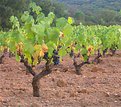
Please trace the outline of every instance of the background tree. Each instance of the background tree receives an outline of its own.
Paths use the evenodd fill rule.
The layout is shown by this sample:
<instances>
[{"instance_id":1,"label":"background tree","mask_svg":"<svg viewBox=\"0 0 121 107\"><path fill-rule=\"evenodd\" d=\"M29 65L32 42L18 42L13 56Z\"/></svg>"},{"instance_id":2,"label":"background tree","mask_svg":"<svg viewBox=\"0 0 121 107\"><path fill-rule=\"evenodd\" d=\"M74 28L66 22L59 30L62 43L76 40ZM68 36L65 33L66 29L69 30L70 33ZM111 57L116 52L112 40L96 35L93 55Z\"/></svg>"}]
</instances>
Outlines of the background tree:
<instances>
[{"instance_id":1,"label":"background tree","mask_svg":"<svg viewBox=\"0 0 121 107\"><path fill-rule=\"evenodd\" d=\"M28 5L27 7L28 1L29 0L0 0L0 23L1 29L8 30L6 29L10 27L9 19L11 15L15 15L20 16L20 13L21 15L23 11L27 9Z\"/></svg>"},{"instance_id":2,"label":"background tree","mask_svg":"<svg viewBox=\"0 0 121 107\"><path fill-rule=\"evenodd\" d=\"M37 3L37 5L38 5L42 8L42 12L46 15L50 12L54 12L55 13L57 17L66 17L68 13L67 9L63 3L56 2L58 1L56 0L34 0L32 1Z\"/></svg>"},{"instance_id":3,"label":"background tree","mask_svg":"<svg viewBox=\"0 0 121 107\"><path fill-rule=\"evenodd\" d=\"M68 8L70 13L68 14L71 15L73 17L75 17L77 23L79 21L78 16L79 15L74 15L80 12L81 10L84 14L85 22L84 20L83 24L88 25L96 24L107 25L113 25L117 24L121 25L120 16L121 4L121 0L59 0L57 1L64 2ZM81 17L80 20L81 22Z\"/></svg>"},{"instance_id":4,"label":"background tree","mask_svg":"<svg viewBox=\"0 0 121 107\"><path fill-rule=\"evenodd\" d=\"M85 23L85 14L81 11L77 11L74 16L75 20L76 25L77 24L81 22L81 23Z\"/></svg>"},{"instance_id":5,"label":"background tree","mask_svg":"<svg viewBox=\"0 0 121 107\"><path fill-rule=\"evenodd\" d=\"M63 3L60 3L55 0L0 0L0 29L4 30L8 30L11 26L9 20L10 16L14 15L18 17L19 19L20 17L23 12L23 11L28 10L29 4L31 1L37 3L37 5L38 5L42 8L42 12L46 15L48 15L49 12L53 12L55 13L57 17L67 17L68 12Z\"/></svg>"}]
</instances>

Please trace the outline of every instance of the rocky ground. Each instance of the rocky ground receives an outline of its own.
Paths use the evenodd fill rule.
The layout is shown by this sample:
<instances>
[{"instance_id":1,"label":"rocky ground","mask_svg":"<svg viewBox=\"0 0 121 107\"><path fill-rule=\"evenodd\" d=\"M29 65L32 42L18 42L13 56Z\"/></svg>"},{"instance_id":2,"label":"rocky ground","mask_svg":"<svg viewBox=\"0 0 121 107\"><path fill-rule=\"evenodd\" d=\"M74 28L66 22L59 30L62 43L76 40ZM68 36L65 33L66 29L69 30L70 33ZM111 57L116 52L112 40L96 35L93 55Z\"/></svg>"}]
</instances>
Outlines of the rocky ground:
<instances>
[{"instance_id":1,"label":"rocky ground","mask_svg":"<svg viewBox=\"0 0 121 107\"><path fill-rule=\"evenodd\" d=\"M82 69L82 75L77 75L75 74L71 59L67 57L64 60L61 65L53 69L53 72L49 75L45 77L40 80L40 87L41 97L39 98L34 98L32 95L32 87L31 82L33 77L29 74L26 75L26 70L22 63L16 62L14 58L5 58L2 65L1 63L0 66L0 107L121 107L121 53L120 51L114 56L109 56L102 58L100 64L95 64L85 65ZM40 65L36 68L37 72L41 72L42 65Z\"/></svg>"}]
</instances>

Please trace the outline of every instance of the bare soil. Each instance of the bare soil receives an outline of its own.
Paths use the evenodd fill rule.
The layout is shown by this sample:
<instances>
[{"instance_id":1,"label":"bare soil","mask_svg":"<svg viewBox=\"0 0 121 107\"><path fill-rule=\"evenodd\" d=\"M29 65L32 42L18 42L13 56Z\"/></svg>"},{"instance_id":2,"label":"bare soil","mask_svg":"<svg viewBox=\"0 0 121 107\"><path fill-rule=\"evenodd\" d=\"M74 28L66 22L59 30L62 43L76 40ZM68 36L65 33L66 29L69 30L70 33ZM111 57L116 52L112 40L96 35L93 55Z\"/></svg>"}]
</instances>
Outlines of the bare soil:
<instances>
[{"instance_id":1,"label":"bare soil","mask_svg":"<svg viewBox=\"0 0 121 107\"><path fill-rule=\"evenodd\" d=\"M32 77L30 74L26 74L26 70L22 63L16 62L14 58L4 58L4 60L3 64L0 64L0 107L121 107L121 51L118 51L115 56L109 56L102 58L100 64L95 64L85 65L82 69L82 75L76 75L74 71L75 71L73 66L72 64L72 60L68 57L64 58L62 64L54 68L53 67L53 72L49 75L45 77L40 80L40 87L41 97L37 98L33 97L32 94L32 84L31 86ZM35 68L37 72L41 72L43 65L39 65L39 66Z\"/></svg>"}]
</instances>

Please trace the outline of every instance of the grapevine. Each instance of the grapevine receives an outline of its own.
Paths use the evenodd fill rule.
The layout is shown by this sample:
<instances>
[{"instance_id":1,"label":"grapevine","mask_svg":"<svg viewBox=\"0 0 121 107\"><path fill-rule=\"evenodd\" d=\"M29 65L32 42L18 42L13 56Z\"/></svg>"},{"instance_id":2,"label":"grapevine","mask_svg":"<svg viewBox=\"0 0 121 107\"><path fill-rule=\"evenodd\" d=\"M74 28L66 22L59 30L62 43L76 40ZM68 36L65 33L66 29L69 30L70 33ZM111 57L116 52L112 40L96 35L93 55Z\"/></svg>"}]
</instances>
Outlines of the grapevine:
<instances>
[{"instance_id":1,"label":"grapevine","mask_svg":"<svg viewBox=\"0 0 121 107\"><path fill-rule=\"evenodd\" d=\"M121 26L108 26L110 27L98 25L94 26L85 26L80 23L80 25L74 25L74 21L73 18L69 17L68 19L64 18L55 18L55 14L51 12L46 16L42 13L42 9L34 3L30 3L30 11L25 11L21 17L21 20L18 20L18 18L14 16L11 16L10 20L12 24L12 28L7 32L2 32L1 30L0 37L0 63L2 63L2 59L4 58L6 52L11 53L15 56L17 61L19 61L24 64L24 65L29 73L33 76L32 84L33 88L33 96L38 97L40 96L39 87L39 80L43 77L51 73L52 71L52 67L56 66L57 65L61 63L61 59L65 56L69 55L72 59L76 74L80 75L81 73L81 68L86 64L98 63L100 62L100 58L106 56L106 54L110 53L113 55L115 54L117 50L121 49ZM41 63L43 60L45 63L44 68L40 70L42 71L38 73L32 68L34 67ZM92 56L96 56L93 60L89 60ZM32 14L33 12L36 17L32 16L31 12ZM79 61L76 60L79 59Z\"/></svg>"}]
</instances>

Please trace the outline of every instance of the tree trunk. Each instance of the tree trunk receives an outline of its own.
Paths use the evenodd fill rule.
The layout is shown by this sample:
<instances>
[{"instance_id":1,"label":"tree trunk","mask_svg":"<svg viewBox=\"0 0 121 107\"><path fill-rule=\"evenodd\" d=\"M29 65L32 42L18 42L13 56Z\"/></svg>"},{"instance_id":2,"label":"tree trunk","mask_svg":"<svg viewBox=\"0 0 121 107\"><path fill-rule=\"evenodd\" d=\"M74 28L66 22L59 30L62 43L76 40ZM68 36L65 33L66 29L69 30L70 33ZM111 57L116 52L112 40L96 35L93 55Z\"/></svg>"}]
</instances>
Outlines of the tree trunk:
<instances>
[{"instance_id":1,"label":"tree trunk","mask_svg":"<svg viewBox=\"0 0 121 107\"><path fill-rule=\"evenodd\" d=\"M116 49L110 49L110 50L112 54L112 56L115 55L116 51Z\"/></svg>"},{"instance_id":2,"label":"tree trunk","mask_svg":"<svg viewBox=\"0 0 121 107\"><path fill-rule=\"evenodd\" d=\"M81 67L79 66L75 66L76 73L77 75L81 75Z\"/></svg>"},{"instance_id":3,"label":"tree trunk","mask_svg":"<svg viewBox=\"0 0 121 107\"><path fill-rule=\"evenodd\" d=\"M0 64L2 64L4 56L5 55L1 55L0 58Z\"/></svg>"},{"instance_id":4,"label":"tree trunk","mask_svg":"<svg viewBox=\"0 0 121 107\"><path fill-rule=\"evenodd\" d=\"M103 56L105 56L107 51L108 51L108 48L105 48L107 49L103 50Z\"/></svg>"},{"instance_id":5,"label":"tree trunk","mask_svg":"<svg viewBox=\"0 0 121 107\"><path fill-rule=\"evenodd\" d=\"M89 59L87 62L83 62L79 64L77 64L77 62L74 56L73 60L73 64L75 68L76 73L77 75L81 75L81 67L85 65L86 64L90 64Z\"/></svg>"},{"instance_id":6,"label":"tree trunk","mask_svg":"<svg viewBox=\"0 0 121 107\"><path fill-rule=\"evenodd\" d=\"M100 63L100 57L102 57L102 56L99 49L98 52L98 53L94 60L93 59L92 63L98 63L96 64Z\"/></svg>"},{"instance_id":7,"label":"tree trunk","mask_svg":"<svg viewBox=\"0 0 121 107\"><path fill-rule=\"evenodd\" d=\"M32 85L33 87L33 96L36 97L40 97L40 95L39 88L40 90L39 84L39 80L45 76L51 73L52 71L50 68L50 64L51 60L48 60L45 66L45 69L41 70L43 71L33 77Z\"/></svg>"},{"instance_id":8,"label":"tree trunk","mask_svg":"<svg viewBox=\"0 0 121 107\"><path fill-rule=\"evenodd\" d=\"M40 95L39 88L40 90L39 80L43 77L51 73L52 70L50 69L50 65L52 58L48 59L47 60L46 65L45 63L45 68L42 70L43 71L38 74L35 74L37 73L33 70L31 65L29 65L28 60L24 58L24 55L19 54L20 58L21 56L21 61L20 62L24 63L24 65L32 76L33 76L32 84L33 90L33 96L36 97L40 97Z\"/></svg>"},{"instance_id":9,"label":"tree trunk","mask_svg":"<svg viewBox=\"0 0 121 107\"><path fill-rule=\"evenodd\" d=\"M36 97L40 97L39 87L40 89L39 82L39 78L38 80L36 76L32 78L34 79L32 81L33 91L33 96Z\"/></svg>"},{"instance_id":10,"label":"tree trunk","mask_svg":"<svg viewBox=\"0 0 121 107\"><path fill-rule=\"evenodd\" d=\"M32 83L33 89L33 96L36 97L40 97L40 95L39 88L40 90L39 84L39 80L43 77L51 73L51 70L44 69L42 72L34 76L33 79Z\"/></svg>"}]
</instances>

